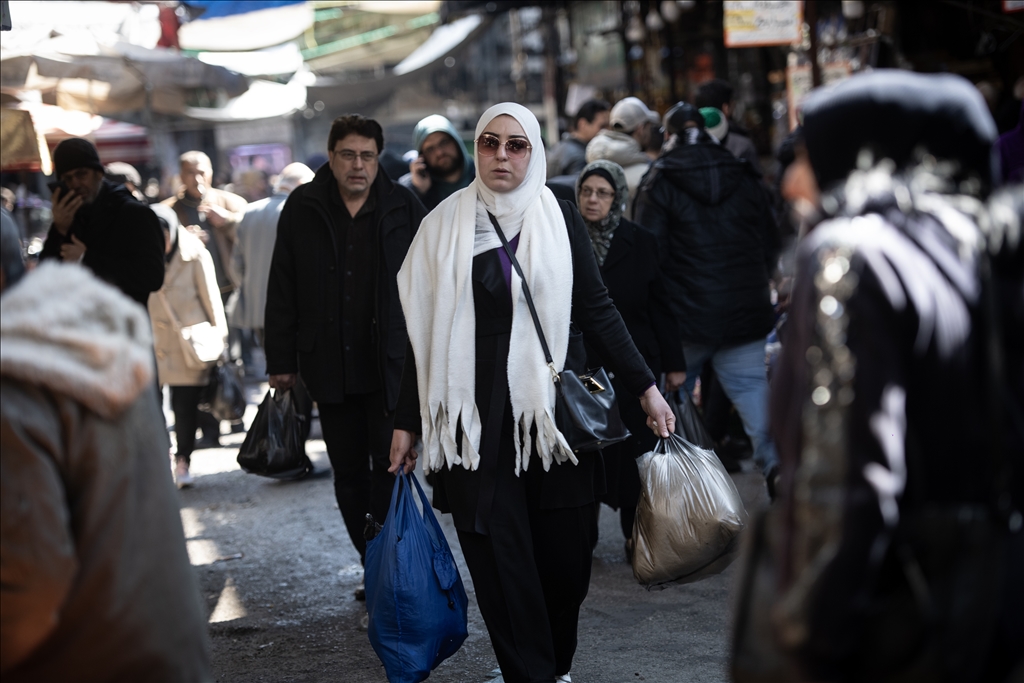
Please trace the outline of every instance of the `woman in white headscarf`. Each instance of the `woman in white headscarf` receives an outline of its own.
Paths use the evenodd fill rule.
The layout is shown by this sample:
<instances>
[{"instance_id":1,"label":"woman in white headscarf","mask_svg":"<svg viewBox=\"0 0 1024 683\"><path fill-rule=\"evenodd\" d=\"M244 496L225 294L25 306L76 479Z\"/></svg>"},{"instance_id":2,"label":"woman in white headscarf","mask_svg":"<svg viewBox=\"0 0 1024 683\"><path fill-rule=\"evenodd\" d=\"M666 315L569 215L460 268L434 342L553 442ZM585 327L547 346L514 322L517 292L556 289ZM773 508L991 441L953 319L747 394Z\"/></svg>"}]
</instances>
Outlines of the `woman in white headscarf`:
<instances>
[{"instance_id":1,"label":"woman in white headscarf","mask_svg":"<svg viewBox=\"0 0 1024 683\"><path fill-rule=\"evenodd\" d=\"M567 681L575 649L579 608L588 590L593 543L596 539L595 491L604 488L600 453L574 454L554 424L555 390L518 277L487 214L493 213L523 270L558 371L566 364L570 319L587 334L622 382L642 403L651 428L664 437L674 430L674 419L603 286L588 232L572 204L557 200L544 185L546 165L539 124L531 112L518 104L504 102L485 111L476 128L477 179L468 187L450 196L424 219L399 273L398 285L410 339L391 452L392 471L414 468L417 456L412 449L417 433L424 439L424 470L435 472L434 506L451 513L496 655L505 681Z\"/></svg>"}]
</instances>

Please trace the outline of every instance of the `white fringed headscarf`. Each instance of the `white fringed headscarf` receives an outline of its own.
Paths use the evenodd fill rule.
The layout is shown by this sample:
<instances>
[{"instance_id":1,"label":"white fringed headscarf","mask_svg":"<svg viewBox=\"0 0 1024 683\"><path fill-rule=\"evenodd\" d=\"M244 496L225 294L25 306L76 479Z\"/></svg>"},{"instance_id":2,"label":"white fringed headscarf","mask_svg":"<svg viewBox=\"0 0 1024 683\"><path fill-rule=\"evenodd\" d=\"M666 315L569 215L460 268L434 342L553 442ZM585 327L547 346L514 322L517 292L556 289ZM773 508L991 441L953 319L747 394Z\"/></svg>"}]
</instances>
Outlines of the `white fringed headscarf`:
<instances>
[{"instance_id":1,"label":"white fringed headscarf","mask_svg":"<svg viewBox=\"0 0 1024 683\"><path fill-rule=\"evenodd\" d=\"M482 422L475 400L475 313L472 280L473 256L502 246L486 213L494 213L508 241L520 235L516 255L528 282L556 368L561 372L567 351L573 278L571 249L563 215L555 197L545 186L546 164L539 123L531 111L515 103L502 103L489 108L480 118L474 135L478 138L496 117L508 114L520 124L533 148L523 182L511 192L500 193L487 188L478 176L473 183L444 200L422 221L398 276L399 293L416 362L426 472L459 464L474 471L479 465ZM517 273L511 274L513 317L508 364L509 390L515 427L516 473L528 468L530 453L540 456L545 471L553 460L578 462L554 422L555 389ZM461 458L457 452L456 437L459 424L463 432ZM536 428L536 442L531 438L531 429Z\"/></svg>"}]
</instances>

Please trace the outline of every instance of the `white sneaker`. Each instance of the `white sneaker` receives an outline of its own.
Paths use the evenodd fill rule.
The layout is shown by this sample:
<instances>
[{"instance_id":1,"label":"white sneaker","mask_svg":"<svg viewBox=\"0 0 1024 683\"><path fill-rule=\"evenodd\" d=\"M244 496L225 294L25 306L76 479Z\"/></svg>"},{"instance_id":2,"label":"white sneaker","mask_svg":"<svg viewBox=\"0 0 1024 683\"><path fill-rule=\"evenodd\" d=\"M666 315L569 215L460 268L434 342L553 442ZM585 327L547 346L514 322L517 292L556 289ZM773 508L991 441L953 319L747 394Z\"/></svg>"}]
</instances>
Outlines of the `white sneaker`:
<instances>
[{"instance_id":1,"label":"white sneaker","mask_svg":"<svg viewBox=\"0 0 1024 683\"><path fill-rule=\"evenodd\" d=\"M183 460L177 460L175 465L174 474L174 480L178 489L190 488L193 486L194 482L193 478L189 471L187 463Z\"/></svg>"},{"instance_id":2,"label":"white sneaker","mask_svg":"<svg viewBox=\"0 0 1024 683\"><path fill-rule=\"evenodd\" d=\"M570 672L560 676L556 679L556 683L571 683Z\"/></svg>"}]
</instances>

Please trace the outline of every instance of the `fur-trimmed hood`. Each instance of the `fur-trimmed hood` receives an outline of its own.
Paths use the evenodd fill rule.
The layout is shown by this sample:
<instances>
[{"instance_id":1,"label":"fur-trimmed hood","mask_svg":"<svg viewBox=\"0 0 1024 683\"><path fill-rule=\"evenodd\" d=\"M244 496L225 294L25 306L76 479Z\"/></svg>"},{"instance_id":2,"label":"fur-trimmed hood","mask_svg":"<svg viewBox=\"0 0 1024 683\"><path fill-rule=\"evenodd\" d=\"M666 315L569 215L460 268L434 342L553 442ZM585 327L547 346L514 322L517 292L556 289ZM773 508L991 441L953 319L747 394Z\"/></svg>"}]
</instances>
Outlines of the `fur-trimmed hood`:
<instances>
[{"instance_id":1,"label":"fur-trimmed hood","mask_svg":"<svg viewBox=\"0 0 1024 683\"><path fill-rule=\"evenodd\" d=\"M647 165L651 164L651 158L644 153L639 144L633 137L622 132L610 130L601 130L588 144L586 150L586 162L591 163L598 160L607 160L618 164L625 169L631 166L639 164Z\"/></svg>"},{"instance_id":2,"label":"fur-trimmed hood","mask_svg":"<svg viewBox=\"0 0 1024 683\"><path fill-rule=\"evenodd\" d=\"M104 418L114 418L123 411L148 387L152 387L153 371L152 334L146 310L114 288L98 279L80 265L45 262L4 293L0 303L0 375L38 385L73 398Z\"/></svg>"}]
</instances>

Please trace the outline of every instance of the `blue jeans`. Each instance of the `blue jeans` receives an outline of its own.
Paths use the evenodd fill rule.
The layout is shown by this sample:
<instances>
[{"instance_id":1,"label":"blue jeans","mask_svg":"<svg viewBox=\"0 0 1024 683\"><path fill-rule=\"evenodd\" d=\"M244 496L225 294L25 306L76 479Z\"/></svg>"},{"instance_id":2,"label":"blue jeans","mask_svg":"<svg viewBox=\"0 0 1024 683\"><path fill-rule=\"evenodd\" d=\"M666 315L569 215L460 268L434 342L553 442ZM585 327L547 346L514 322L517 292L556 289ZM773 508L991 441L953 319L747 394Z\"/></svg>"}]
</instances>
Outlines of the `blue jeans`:
<instances>
[{"instance_id":1,"label":"blue jeans","mask_svg":"<svg viewBox=\"0 0 1024 683\"><path fill-rule=\"evenodd\" d=\"M711 359L725 393L735 406L753 446L753 458L765 475L778 463L778 456L768 430L768 387L765 363L765 340L758 340L733 347L719 347L684 344L684 353L687 366L687 377L683 389L691 393L705 363Z\"/></svg>"}]
</instances>

